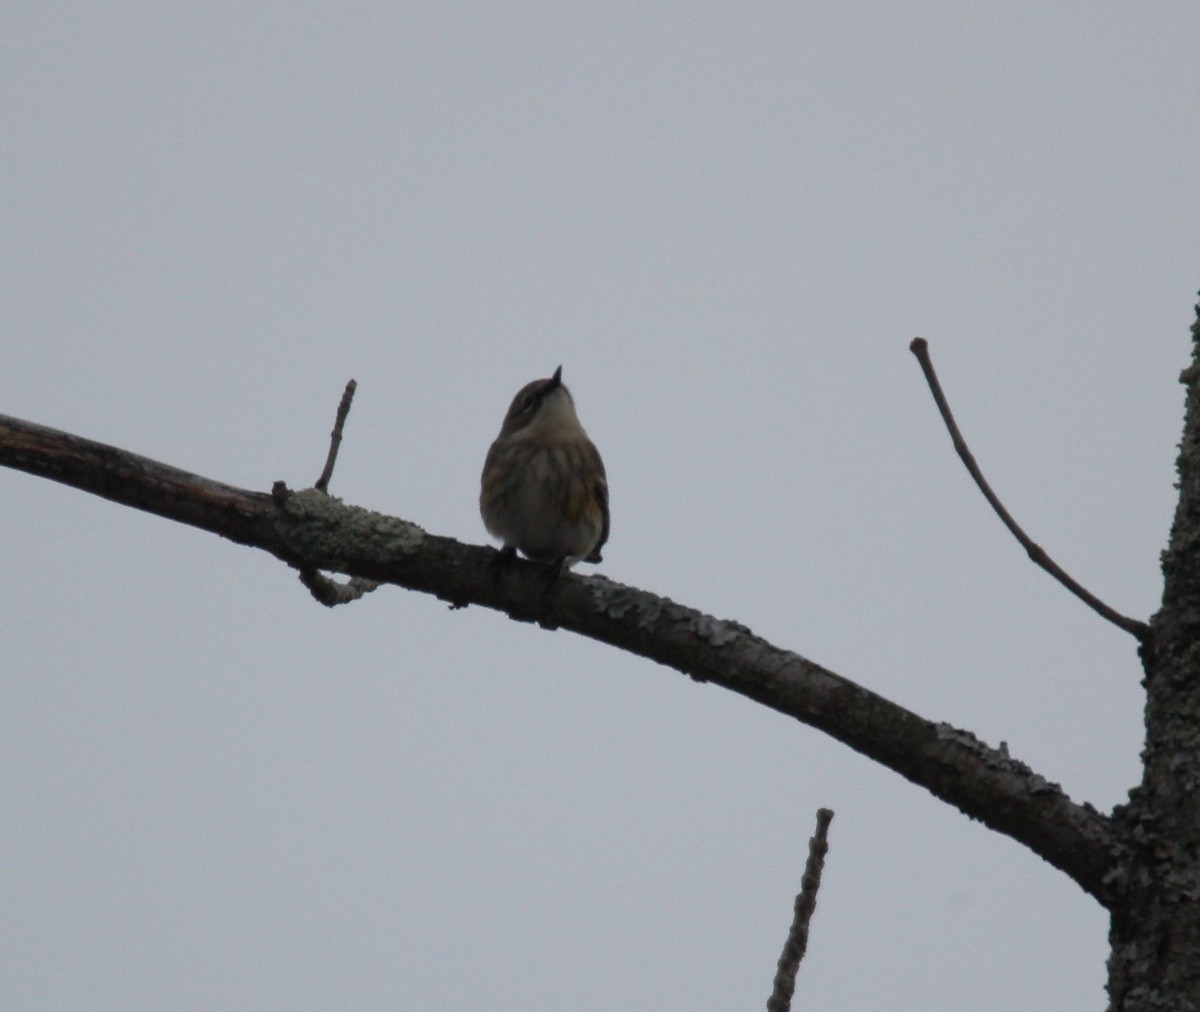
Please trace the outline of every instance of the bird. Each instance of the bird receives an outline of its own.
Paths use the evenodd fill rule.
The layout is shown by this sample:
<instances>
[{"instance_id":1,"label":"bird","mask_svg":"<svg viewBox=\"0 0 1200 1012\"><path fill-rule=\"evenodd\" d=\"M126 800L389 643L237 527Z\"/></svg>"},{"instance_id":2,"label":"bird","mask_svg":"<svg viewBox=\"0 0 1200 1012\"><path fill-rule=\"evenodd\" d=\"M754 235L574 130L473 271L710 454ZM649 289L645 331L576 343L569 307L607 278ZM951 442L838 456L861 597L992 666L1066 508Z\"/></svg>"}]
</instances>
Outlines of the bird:
<instances>
[{"instance_id":1,"label":"bird","mask_svg":"<svg viewBox=\"0 0 1200 1012\"><path fill-rule=\"evenodd\" d=\"M600 563L610 527L609 496L605 468L599 453L579 421L570 392L563 383L561 364L549 378L530 381L512 399L499 433L487 452L481 478L480 511L486 530L503 544L497 563L512 559L517 551L533 561L550 565L554 577L579 562Z\"/></svg>"}]
</instances>

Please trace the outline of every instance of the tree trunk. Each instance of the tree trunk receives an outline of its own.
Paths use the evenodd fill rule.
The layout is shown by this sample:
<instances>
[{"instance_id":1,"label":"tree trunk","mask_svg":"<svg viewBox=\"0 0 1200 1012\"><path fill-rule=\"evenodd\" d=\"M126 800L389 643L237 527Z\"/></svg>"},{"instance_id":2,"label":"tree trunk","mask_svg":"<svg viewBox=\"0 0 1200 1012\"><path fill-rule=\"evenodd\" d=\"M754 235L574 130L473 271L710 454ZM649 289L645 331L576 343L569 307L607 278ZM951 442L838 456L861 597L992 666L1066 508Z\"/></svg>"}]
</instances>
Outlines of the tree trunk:
<instances>
[{"instance_id":1,"label":"tree trunk","mask_svg":"<svg viewBox=\"0 0 1200 1012\"><path fill-rule=\"evenodd\" d=\"M1185 424L1178 461L1180 497L1167 550L1163 554L1164 591L1162 607L1152 621L1152 636L1142 651L1147 693L1143 782L1114 814L1119 862L1112 878L1109 978L1110 1008L1122 1012L1149 1010L1200 1010L1200 619L1200 317L1193 326L1193 361L1180 378L1187 388Z\"/></svg>"}]
</instances>

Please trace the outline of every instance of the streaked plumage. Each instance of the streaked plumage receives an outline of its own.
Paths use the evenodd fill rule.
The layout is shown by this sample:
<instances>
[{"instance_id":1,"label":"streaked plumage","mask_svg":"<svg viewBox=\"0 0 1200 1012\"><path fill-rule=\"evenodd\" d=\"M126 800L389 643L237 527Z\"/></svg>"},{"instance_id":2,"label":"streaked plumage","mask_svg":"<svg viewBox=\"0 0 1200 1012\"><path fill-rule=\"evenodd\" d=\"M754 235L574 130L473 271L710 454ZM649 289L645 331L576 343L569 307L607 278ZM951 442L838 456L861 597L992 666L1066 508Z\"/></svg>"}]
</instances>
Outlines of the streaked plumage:
<instances>
[{"instance_id":1,"label":"streaked plumage","mask_svg":"<svg viewBox=\"0 0 1200 1012\"><path fill-rule=\"evenodd\" d=\"M579 561L598 562L609 532L608 492L604 466L599 454L579 422L570 393L561 380L561 366L552 377L527 383L514 397L499 434L487 453L481 481L480 510L487 530L510 550L516 550L536 561L568 567Z\"/></svg>"}]
</instances>

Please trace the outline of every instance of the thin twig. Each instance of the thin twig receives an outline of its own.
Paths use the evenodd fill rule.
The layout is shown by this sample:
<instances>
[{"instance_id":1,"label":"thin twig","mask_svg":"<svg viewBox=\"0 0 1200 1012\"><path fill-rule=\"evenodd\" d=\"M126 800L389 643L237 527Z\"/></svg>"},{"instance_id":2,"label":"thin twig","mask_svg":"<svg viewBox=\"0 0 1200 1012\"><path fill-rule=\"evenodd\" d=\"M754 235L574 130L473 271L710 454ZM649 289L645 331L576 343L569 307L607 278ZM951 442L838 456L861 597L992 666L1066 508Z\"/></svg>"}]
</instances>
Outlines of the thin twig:
<instances>
[{"instance_id":1,"label":"thin twig","mask_svg":"<svg viewBox=\"0 0 1200 1012\"><path fill-rule=\"evenodd\" d=\"M342 439L342 432L356 388L356 383L355 379L350 379L346 386L337 411L334 426L331 432L331 440L328 455L322 472L314 487L323 492L327 492Z\"/></svg>"},{"instance_id":2,"label":"thin twig","mask_svg":"<svg viewBox=\"0 0 1200 1012\"><path fill-rule=\"evenodd\" d=\"M793 921L780 957L771 995L767 1003L767 1012L789 1012L799 965L807 949L809 923L814 911L827 848L827 832L834 813L831 809L821 808L817 813L816 831L809 844L809 852L801 883L801 892L795 897Z\"/></svg>"},{"instance_id":3,"label":"thin twig","mask_svg":"<svg viewBox=\"0 0 1200 1012\"><path fill-rule=\"evenodd\" d=\"M352 602L379 587L377 582L353 576L345 584L333 579L312 568L300 570L300 580L318 602L329 607ZM323 471L314 486L318 491L327 493L342 439L344 426L356 388L356 380L350 379L346 386L336 413L334 426L331 432L330 445ZM273 492L277 497L283 493L280 488L281 482Z\"/></svg>"},{"instance_id":4,"label":"thin twig","mask_svg":"<svg viewBox=\"0 0 1200 1012\"><path fill-rule=\"evenodd\" d=\"M911 342L910 349L919 362L939 410L950 434L956 451L984 496L1005 525L1024 548L1032 561L1047 572L1087 605L1110 622L1144 642L1148 639L1150 632L1148 624L1121 614L1103 602L1076 581L1051 559L1045 551L1030 538L1015 521L993 491L983 475L959 430L934 370L926 340L918 337Z\"/></svg>"}]
</instances>

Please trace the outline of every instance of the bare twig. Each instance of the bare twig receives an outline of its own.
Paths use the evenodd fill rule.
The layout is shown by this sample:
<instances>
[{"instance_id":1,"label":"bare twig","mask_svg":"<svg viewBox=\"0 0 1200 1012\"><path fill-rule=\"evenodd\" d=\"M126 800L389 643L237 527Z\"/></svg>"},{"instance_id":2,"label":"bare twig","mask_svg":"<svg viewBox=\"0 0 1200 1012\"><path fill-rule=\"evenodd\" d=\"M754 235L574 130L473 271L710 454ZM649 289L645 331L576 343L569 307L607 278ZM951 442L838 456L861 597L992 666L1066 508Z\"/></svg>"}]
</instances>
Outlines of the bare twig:
<instances>
[{"instance_id":1,"label":"bare twig","mask_svg":"<svg viewBox=\"0 0 1200 1012\"><path fill-rule=\"evenodd\" d=\"M779 960L772 993L767 1003L768 1012L789 1012L799 965L806 951L809 925L814 910L827 848L827 832L834 813L829 808L818 809L816 831L809 844L809 853L801 883L801 892L795 897L793 921Z\"/></svg>"},{"instance_id":2,"label":"bare twig","mask_svg":"<svg viewBox=\"0 0 1200 1012\"><path fill-rule=\"evenodd\" d=\"M984 477L959 430L933 367L926 339L918 337L911 342L910 349L919 362L939 410L950 434L955 449L977 485L998 516L1026 551L1032 561L1047 572L1071 592L1105 619L1144 642L1149 638L1150 629L1147 623L1123 615L1103 602L1076 581L1051 559L1045 551L1031 539L1015 521L998 498Z\"/></svg>"},{"instance_id":3,"label":"bare twig","mask_svg":"<svg viewBox=\"0 0 1200 1012\"><path fill-rule=\"evenodd\" d=\"M349 603L378 588L379 583L354 576L345 584L324 575L314 568L300 569L300 580L318 602L329 607ZM343 429L356 388L356 380L350 379L346 386L335 416L335 423L331 433L330 445L323 471L314 486L318 491L327 492L343 436Z\"/></svg>"},{"instance_id":4,"label":"bare twig","mask_svg":"<svg viewBox=\"0 0 1200 1012\"><path fill-rule=\"evenodd\" d=\"M356 388L356 383L355 379L350 379L346 386L335 417L335 424L331 432L330 446L324 468L314 487L323 492L327 492L342 439L342 432Z\"/></svg>"}]
</instances>

